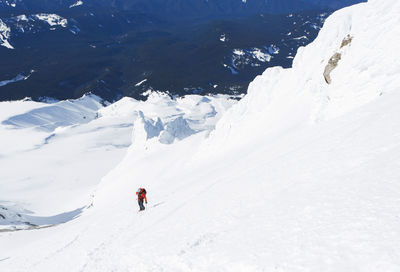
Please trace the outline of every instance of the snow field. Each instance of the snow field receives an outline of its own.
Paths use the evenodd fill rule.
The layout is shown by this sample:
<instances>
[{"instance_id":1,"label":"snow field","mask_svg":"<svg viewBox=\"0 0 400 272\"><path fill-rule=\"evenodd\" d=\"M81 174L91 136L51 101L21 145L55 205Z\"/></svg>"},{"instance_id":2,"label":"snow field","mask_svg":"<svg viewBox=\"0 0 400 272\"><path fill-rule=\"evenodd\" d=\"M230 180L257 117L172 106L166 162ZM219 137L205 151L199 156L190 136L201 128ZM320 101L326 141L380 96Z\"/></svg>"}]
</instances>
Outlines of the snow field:
<instances>
[{"instance_id":1,"label":"snow field","mask_svg":"<svg viewBox=\"0 0 400 272\"><path fill-rule=\"evenodd\" d=\"M303 128L267 144L260 139L245 148L227 153L225 160L193 161L186 150L193 147L203 136L199 134L171 145L156 144L145 154L139 153L132 147L120 165L106 176L97 191L94 204L82 217L52 229L12 234L18 236L45 235L52 243L46 242L44 252L35 253L34 260L41 260L33 271L49 271L66 258L73 256L74 262L67 263L64 271L263 271L273 269L280 271L355 271L396 271L399 267L399 252L397 248L399 234L398 205L399 186L397 169L400 149L399 140L400 131L392 129L397 121L385 116L399 114L398 107L392 102L396 95L362 107L350 114L329 122ZM143 213L136 213L137 206L133 194L138 186L145 186L149 192L149 209ZM29 249L28 245L21 253L6 252L15 258L29 262L30 258L18 256ZM67 236L61 238L59 232Z\"/></svg>"},{"instance_id":2,"label":"snow field","mask_svg":"<svg viewBox=\"0 0 400 272\"><path fill-rule=\"evenodd\" d=\"M226 97L209 97L191 96L173 101L166 95L152 94L146 103L127 98L104 108L99 98L90 94L78 100L62 101L52 104L38 103L30 101L2 102L0 108L2 145L0 159L2 165L0 189L0 206L8 208L8 216L15 219L1 223L4 229L27 227L23 222L44 222L43 216L51 216L80 209L89 204L94 190L100 179L120 161L131 144L132 130L140 113L150 116L159 116L166 125L176 120L178 116L194 128L189 130L192 134L202 130L208 131L213 128L220 112L237 102ZM170 136L170 143L174 141L173 135L179 135L179 124L174 126L176 133ZM19 144L9 145L11 139ZM71 219L68 215L61 222ZM164 131L163 126L159 132ZM19 215L23 216L16 220Z\"/></svg>"},{"instance_id":3,"label":"snow field","mask_svg":"<svg viewBox=\"0 0 400 272\"><path fill-rule=\"evenodd\" d=\"M51 228L37 230L0 233L0 270L17 271L166 271L400 271L400 265L400 182L399 165L400 157L400 111L399 52L393 48L398 39L398 16L400 7L397 0L368 2L338 11L328 18L318 38L306 48L299 49L292 69L273 68L267 70L250 84L247 96L233 106L226 98L216 99L191 96L182 100L171 100L154 93L145 103L126 99L99 110L99 119L74 127L79 131L87 127L122 119L132 121L132 144L126 148L118 164L105 174L96 188L92 202L79 218ZM178 118L185 121L195 133L163 143L162 132ZM138 213L135 192L139 186L148 190L149 205L145 212ZM326 84L323 74L329 59L340 51L341 58L331 75L332 83ZM346 35L353 37L351 43L341 48ZM93 143L104 137L96 134L99 138L81 141ZM175 129L173 134L186 130L184 125ZM64 130L75 135L73 128ZM106 135L117 135L118 131ZM210 133L217 120L216 128Z\"/></svg>"}]
</instances>

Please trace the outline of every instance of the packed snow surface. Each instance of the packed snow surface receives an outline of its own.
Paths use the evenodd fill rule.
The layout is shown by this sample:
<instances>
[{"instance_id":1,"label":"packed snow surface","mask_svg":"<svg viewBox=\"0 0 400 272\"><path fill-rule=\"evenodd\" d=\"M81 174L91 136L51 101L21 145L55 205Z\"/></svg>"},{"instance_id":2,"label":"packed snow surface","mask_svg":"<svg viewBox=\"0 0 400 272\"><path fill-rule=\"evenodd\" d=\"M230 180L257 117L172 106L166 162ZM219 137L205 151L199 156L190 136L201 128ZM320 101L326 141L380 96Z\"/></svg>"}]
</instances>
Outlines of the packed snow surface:
<instances>
[{"instance_id":1,"label":"packed snow surface","mask_svg":"<svg viewBox=\"0 0 400 272\"><path fill-rule=\"evenodd\" d=\"M0 271L291 271L400 271L400 125L400 53L398 47L400 32L400 2L396 0L379 1L375 0L338 11L328 18L317 39L307 47L299 49L291 69L270 68L250 84L247 95L237 103L225 97L209 97L191 96L175 100L153 92L145 103L125 98L116 103L98 109L96 117L88 122L56 129L52 132L28 126L20 127L1 126L1 146L0 198L0 222L8 232L0 232ZM0 103L0 120L9 120L50 105L26 101ZM138 187L146 187L149 201L146 211L138 213L135 193ZM338 53L342 55L331 75L331 83L327 85L323 73L332 56ZM118 140L124 147L117 153L106 147L115 145ZM22 227L17 226L20 219L33 221ZM9 232L13 229L24 228L31 230ZM44 146L43 139L54 134ZM343 41L350 36L351 43Z\"/></svg>"}]
</instances>

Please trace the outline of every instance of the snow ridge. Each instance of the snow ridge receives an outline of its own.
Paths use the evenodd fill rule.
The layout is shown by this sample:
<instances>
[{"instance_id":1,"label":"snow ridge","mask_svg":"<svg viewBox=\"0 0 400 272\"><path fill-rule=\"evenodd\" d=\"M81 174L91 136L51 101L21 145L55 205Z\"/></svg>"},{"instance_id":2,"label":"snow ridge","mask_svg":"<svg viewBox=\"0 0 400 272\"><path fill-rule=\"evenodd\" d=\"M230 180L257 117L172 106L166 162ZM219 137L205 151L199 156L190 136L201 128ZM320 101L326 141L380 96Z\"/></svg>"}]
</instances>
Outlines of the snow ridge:
<instances>
[{"instance_id":1,"label":"snow ridge","mask_svg":"<svg viewBox=\"0 0 400 272\"><path fill-rule=\"evenodd\" d=\"M97 112L102 106L102 99L94 95L90 94L84 96L80 99L76 100L71 100L61 101L53 104L49 104L48 106L32 110L24 114L13 116L2 122L2 125L10 126L16 128L33 128L48 131L54 131L56 128L85 123L89 122L97 117Z\"/></svg>"},{"instance_id":2,"label":"snow ridge","mask_svg":"<svg viewBox=\"0 0 400 272\"><path fill-rule=\"evenodd\" d=\"M123 114L124 115L129 113L130 116L134 116L133 135L132 142L134 148L142 149L158 143L169 144L182 140L198 132L209 132L213 130L217 121L227 109L237 102L226 95L204 97L197 95L189 95L182 98L171 99L168 95L156 92L151 92L146 102L142 102L127 98L124 98L111 106L100 110L99 112L100 116L106 116Z\"/></svg>"}]
</instances>

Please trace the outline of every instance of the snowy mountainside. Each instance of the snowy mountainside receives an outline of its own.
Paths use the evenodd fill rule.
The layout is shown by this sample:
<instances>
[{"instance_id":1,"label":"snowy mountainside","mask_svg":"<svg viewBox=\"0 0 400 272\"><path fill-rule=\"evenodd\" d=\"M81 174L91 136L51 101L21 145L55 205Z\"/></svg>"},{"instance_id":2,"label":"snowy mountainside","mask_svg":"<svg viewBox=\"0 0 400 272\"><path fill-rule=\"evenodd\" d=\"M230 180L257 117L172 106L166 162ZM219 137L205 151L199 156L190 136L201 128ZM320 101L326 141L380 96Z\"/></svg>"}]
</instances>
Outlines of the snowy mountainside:
<instances>
[{"instance_id":1,"label":"snowy mountainside","mask_svg":"<svg viewBox=\"0 0 400 272\"><path fill-rule=\"evenodd\" d=\"M4 168L0 174L1 180L0 208L6 208L0 213L4 218L0 218L0 229L16 229L37 227L43 224L54 224L67 221L80 213L90 200L90 196L99 180L121 160L128 147L132 142L132 127L136 132L141 129L140 122L144 118L149 122L155 118L160 124L154 140L169 144L199 132L212 130L223 112L237 101L225 96L202 97L193 95L173 100L166 95L151 92L146 102L126 97L111 105L104 105L99 97L89 94L77 100L60 101L53 103L40 103L27 100L0 103L0 130L2 140L0 158L1 163ZM20 144L12 145L8 144L11 139Z\"/></svg>"},{"instance_id":2,"label":"snowy mountainside","mask_svg":"<svg viewBox=\"0 0 400 272\"><path fill-rule=\"evenodd\" d=\"M284 131L305 124L327 120L341 115L369 102L386 93L390 93L396 90L399 84L397 63L400 57L396 54L386 54L395 51L397 40L390 37L398 37L399 29L394 27L389 30L385 30L385 22L380 13L366 7L371 6L378 6L375 0L371 3L357 5L361 15L353 13L350 7L336 12L334 16L328 18L316 41L305 47L300 47L294 60L292 69L285 69L278 67L268 69L249 85L248 94L240 103L232 108L219 122L214 134L229 134L233 144L243 141L235 137L242 137L242 133L237 133L233 131L243 131L244 127L258 131L254 135L270 133L274 130ZM324 72L332 56L341 51L342 56L332 74L332 83L328 84L324 78ZM395 4L390 1L386 1L379 10L390 10L390 14L394 15L398 10L399 4ZM370 34L380 38L382 42L372 45L367 42L371 38ZM260 126L249 120L256 119L261 119L265 126ZM369 22L374 21L380 23L380 27L376 26L372 28ZM395 16L389 23L396 24L400 20ZM350 43L343 45L347 38L351 37ZM216 140L224 137L215 136Z\"/></svg>"},{"instance_id":3,"label":"snowy mountainside","mask_svg":"<svg viewBox=\"0 0 400 272\"><path fill-rule=\"evenodd\" d=\"M44 107L41 107L19 115L15 115L3 121L2 120L2 125L9 126L16 128L34 128L44 130L51 132L60 127L64 127L88 122L96 118L97 112L102 106L102 99L94 95L89 94L84 96L80 99L76 100L70 100L62 101L50 104Z\"/></svg>"},{"instance_id":4,"label":"snowy mountainside","mask_svg":"<svg viewBox=\"0 0 400 272\"><path fill-rule=\"evenodd\" d=\"M252 82L247 95L221 115L213 131L205 130L169 144L162 143L158 128L171 121L186 119L182 127L197 119L197 110L186 114L185 109L197 108L205 116L214 116L210 102L225 108L226 98L207 101L198 96L191 97L184 103L153 94L148 101L163 101L151 104L124 99L99 111L101 117L80 128L126 117L135 123L128 133L132 141L115 167L101 178L88 207L79 217L64 224L37 230L0 233L0 269L9 271L178 271L400 271L400 251L398 245L400 237L399 203L400 117L399 50L394 50L398 41L400 4L397 0L375 1L337 11L329 17L318 37L311 45L299 49L292 69L270 68ZM145 212L138 213L135 192L139 186L147 189L149 203ZM385 42L370 44L377 36ZM11 158L0 157L6 163ZM17 165L13 161L6 169ZM325 79L329 70L330 82ZM120 135L117 131L109 135Z\"/></svg>"}]
</instances>

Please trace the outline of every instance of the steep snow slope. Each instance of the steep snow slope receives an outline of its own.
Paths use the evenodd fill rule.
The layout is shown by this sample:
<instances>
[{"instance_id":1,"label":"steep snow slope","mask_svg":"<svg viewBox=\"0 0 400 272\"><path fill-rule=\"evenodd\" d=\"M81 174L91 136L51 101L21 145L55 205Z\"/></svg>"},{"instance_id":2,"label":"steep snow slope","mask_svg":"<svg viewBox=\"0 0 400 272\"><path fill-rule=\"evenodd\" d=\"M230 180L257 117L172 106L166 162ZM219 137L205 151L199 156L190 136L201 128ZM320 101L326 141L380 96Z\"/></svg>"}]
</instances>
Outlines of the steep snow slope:
<instances>
[{"instance_id":1,"label":"steep snow slope","mask_svg":"<svg viewBox=\"0 0 400 272\"><path fill-rule=\"evenodd\" d=\"M400 17L396 16L400 4L392 1L383 1L379 4L375 1L371 1L367 4L359 4L354 8L359 11L354 12L352 8L347 8L336 12L334 16L328 18L316 41L304 48L299 49L293 64L293 69L284 69L277 67L266 70L263 75L256 78L249 86L248 95L223 118L215 131L215 136L210 140L226 144L227 136L233 146L243 142L244 131L252 130L255 138L266 134L280 133L295 127L331 119L369 102L384 94L391 93L398 89L400 84L399 73L399 65L400 57L397 50L400 34L400 28L395 26L400 22ZM341 60L331 74L332 84L326 84L323 74L328 62L333 55L341 52ZM350 44L342 46L347 37L352 37Z\"/></svg>"},{"instance_id":2,"label":"steep snow slope","mask_svg":"<svg viewBox=\"0 0 400 272\"><path fill-rule=\"evenodd\" d=\"M138 271L400 271L400 251L398 245L400 238L400 175L398 171L400 158L400 110L399 51L394 49L398 41L400 4L396 0L372 1L336 12L328 20L316 41L298 52L293 69L272 68L268 70L251 84L248 95L224 114L211 135L204 131L170 144L162 144L161 133L154 137L160 127L156 112L151 110L138 112L133 131L132 143L120 164L103 178L95 193L92 205L78 218L65 224L46 229L0 234L0 269L10 271ZM137 214L134 193L139 185L147 188L149 201L148 210ZM335 53L342 55L331 73L331 85L325 81L324 71ZM350 43L344 41L349 34L352 38ZM114 105L115 112L123 107Z\"/></svg>"},{"instance_id":3,"label":"steep snow slope","mask_svg":"<svg viewBox=\"0 0 400 272\"><path fill-rule=\"evenodd\" d=\"M0 102L0 161L2 168L0 177L0 229L21 228L31 227L30 224L45 225L67 221L81 212L82 208L91 201L90 196L101 178L120 161L131 143L132 126L137 132L141 129L140 122L145 118L149 123L155 115L159 121L159 129L155 139L160 135L160 141L168 137L168 143L174 143L175 137L181 139L195 133L212 130L221 113L237 101L224 96L205 97L191 96L174 100L165 95L151 93L146 102L126 98L104 108L99 97L92 95L87 95L77 100L62 101L50 104L27 101ZM182 122L187 126L182 126Z\"/></svg>"}]
</instances>

